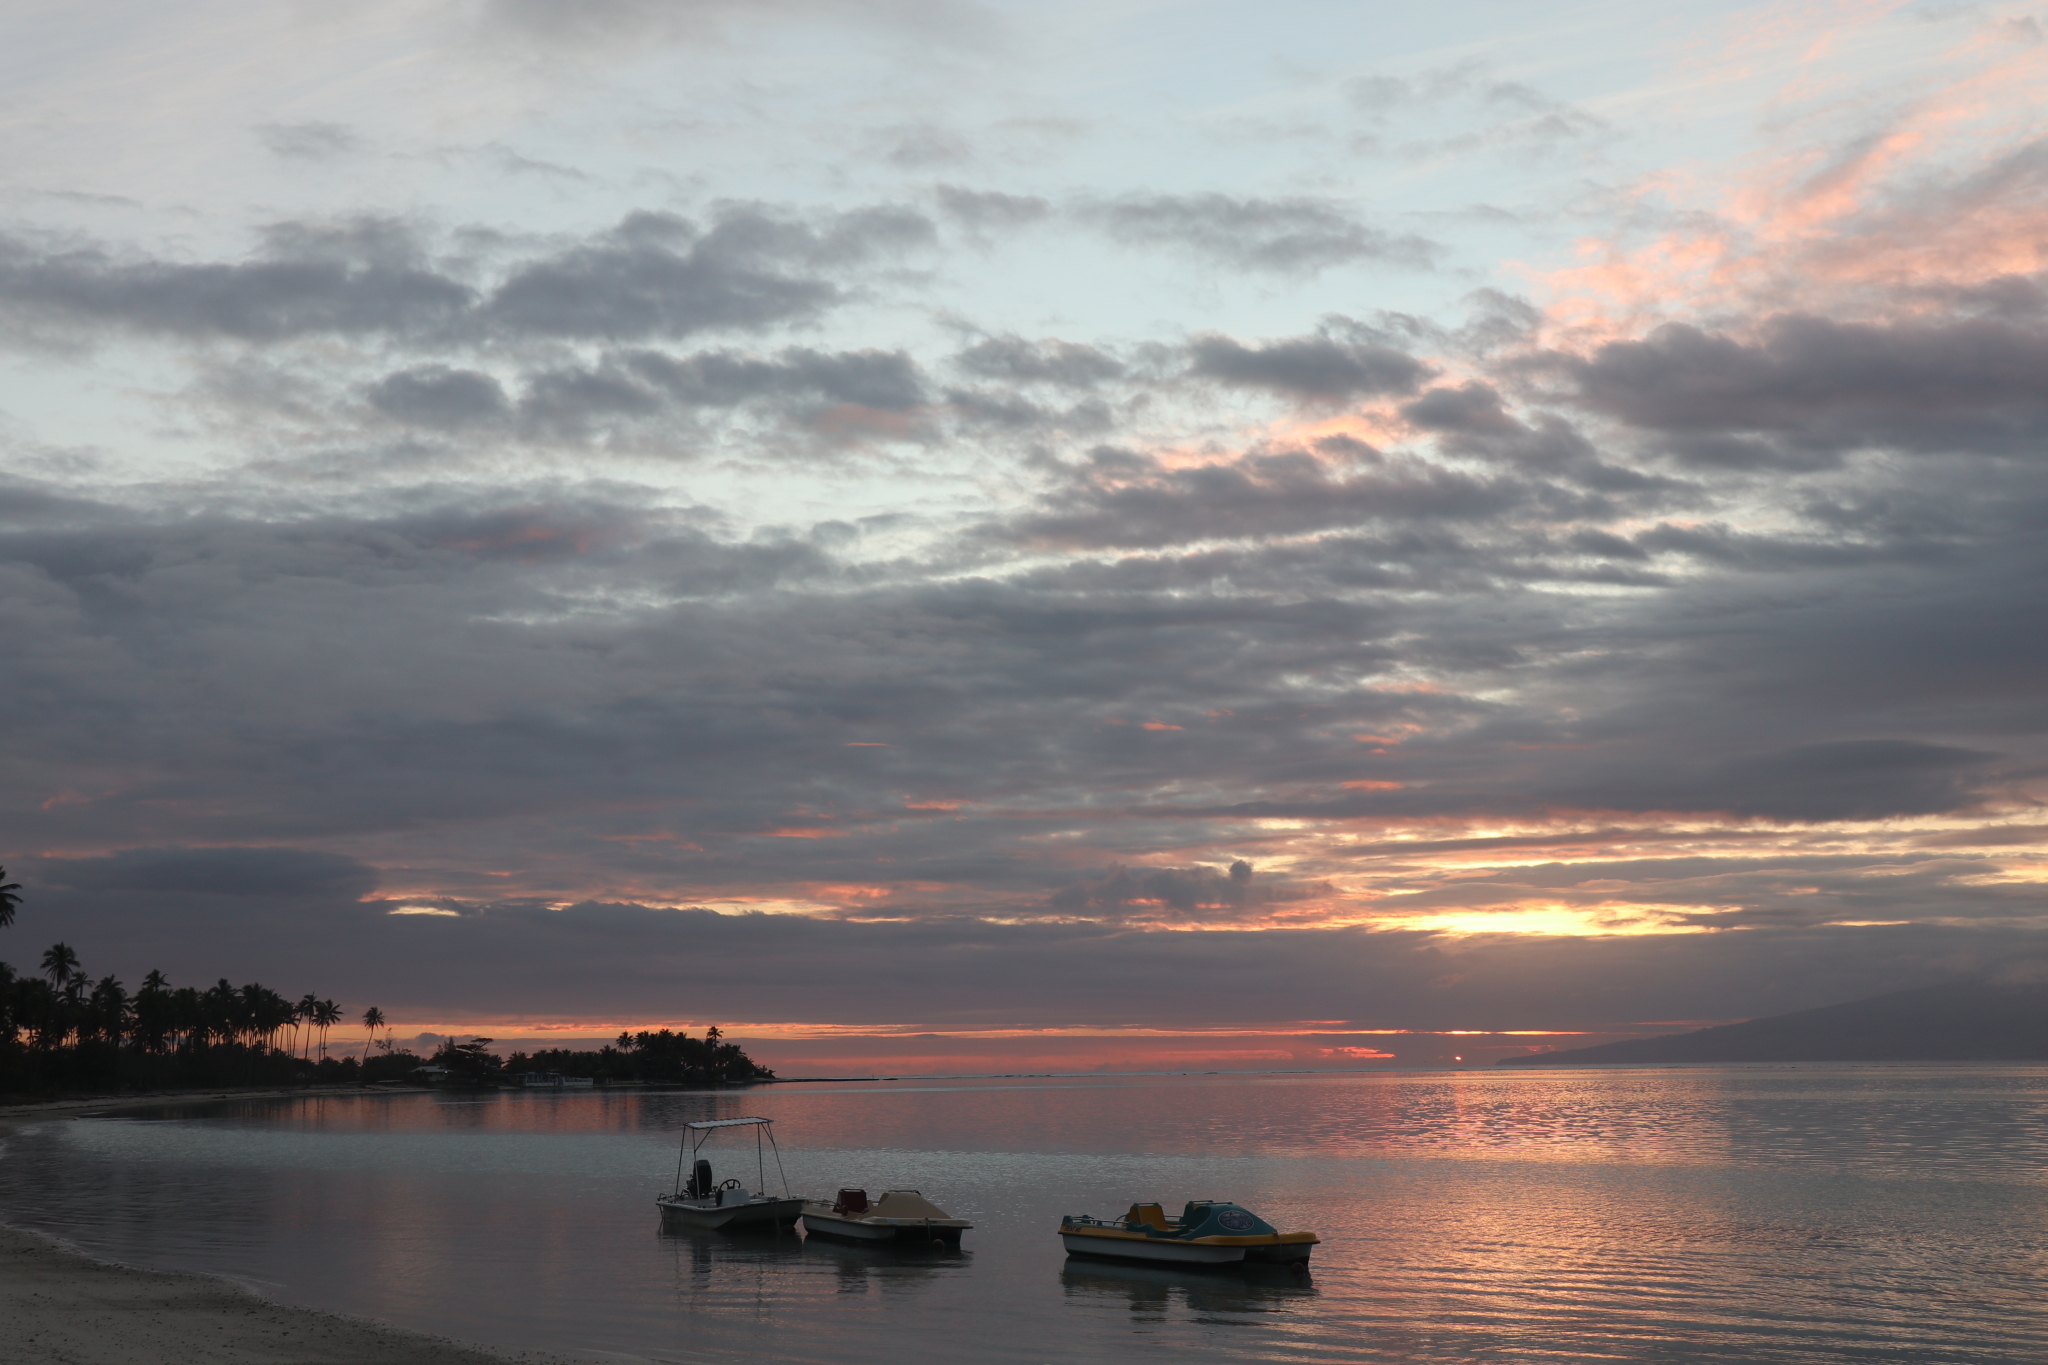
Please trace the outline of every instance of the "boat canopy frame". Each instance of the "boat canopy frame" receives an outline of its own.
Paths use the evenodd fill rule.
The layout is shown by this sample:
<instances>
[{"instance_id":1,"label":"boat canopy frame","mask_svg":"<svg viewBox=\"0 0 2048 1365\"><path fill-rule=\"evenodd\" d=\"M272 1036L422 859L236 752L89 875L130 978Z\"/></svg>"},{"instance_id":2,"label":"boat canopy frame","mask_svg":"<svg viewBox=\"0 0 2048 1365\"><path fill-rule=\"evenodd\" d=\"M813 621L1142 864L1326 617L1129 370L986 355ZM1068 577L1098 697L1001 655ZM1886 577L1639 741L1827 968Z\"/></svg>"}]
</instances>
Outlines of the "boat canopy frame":
<instances>
[{"instance_id":1,"label":"boat canopy frame","mask_svg":"<svg viewBox=\"0 0 2048 1365\"><path fill-rule=\"evenodd\" d=\"M693 1164L698 1153L715 1131L727 1128L753 1126L756 1132L757 1164L757 1193L762 1192L765 1185L765 1156L762 1139L765 1133L768 1149L772 1149L785 1199L790 1197L785 1173L773 1132L773 1120L765 1117L750 1116L725 1119L693 1121L684 1124L683 1140L679 1145L678 1164L673 1198L682 1198L683 1172L686 1160Z\"/></svg>"}]
</instances>

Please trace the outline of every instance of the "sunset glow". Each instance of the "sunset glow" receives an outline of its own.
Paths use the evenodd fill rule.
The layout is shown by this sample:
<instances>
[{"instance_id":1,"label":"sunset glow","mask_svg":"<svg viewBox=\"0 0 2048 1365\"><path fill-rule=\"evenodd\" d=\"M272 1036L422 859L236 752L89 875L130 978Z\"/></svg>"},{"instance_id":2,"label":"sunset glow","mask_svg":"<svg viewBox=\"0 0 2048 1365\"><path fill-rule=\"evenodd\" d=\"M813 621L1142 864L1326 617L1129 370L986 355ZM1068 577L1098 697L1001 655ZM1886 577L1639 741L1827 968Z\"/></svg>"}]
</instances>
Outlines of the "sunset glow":
<instances>
[{"instance_id":1,"label":"sunset glow","mask_svg":"<svg viewBox=\"0 0 2048 1365\"><path fill-rule=\"evenodd\" d=\"M811 1073L1490 1065L1511 1050L1757 1015L2048 962L2040 526L2048 497L2048 29L2025 7L1868 3L1387 7L748 6L376 6L319 17L180 0L52 48L13 47L0 260L0 603L12 626L8 871L29 889L17 936L74 943L97 973L273 981L385 1011L397 1035L589 1040L716 1023L776 1067ZM135 110L94 104L175 49L197 64ZM1157 30L1184 22L1215 43L1199 72Z\"/></svg>"}]
</instances>

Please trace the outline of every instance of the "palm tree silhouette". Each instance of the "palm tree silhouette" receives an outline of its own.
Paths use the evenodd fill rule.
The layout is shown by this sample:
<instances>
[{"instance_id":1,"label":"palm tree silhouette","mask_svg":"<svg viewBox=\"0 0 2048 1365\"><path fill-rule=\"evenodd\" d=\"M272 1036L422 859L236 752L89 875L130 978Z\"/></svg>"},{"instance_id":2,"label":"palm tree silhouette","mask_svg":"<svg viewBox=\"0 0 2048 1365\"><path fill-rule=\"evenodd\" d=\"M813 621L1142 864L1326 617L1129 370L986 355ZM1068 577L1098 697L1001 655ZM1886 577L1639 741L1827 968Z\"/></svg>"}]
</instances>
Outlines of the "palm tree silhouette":
<instances>
[{"instance_id":1,"label":"palm tree silhouette","mask_svg":"<svg viewBox=\"0 0 2048 1365\"><path fill-rule=\"evenodd\" d=\"M316 996L309 992L294 1007L294 1032L297 1033L300 1026L305 1026L304 1045L295 1049L309 1061L312 1041L312 1026L316 1022L319 1011L319 1002Z\"/></svg>"},{"instance_id":2,"label":"palm tree silhouette","mask_svg":"<svg viewBox=\"0 0 2048 1365\"><path fill-rule=\"evenodd\" d=\"M385 1025L385 1018L380 1008L373 1006L366 1010L362 1017L362 1023L368 1032L364 1052L363 1065L367 1067L367 1054L370 1044L374 1039L376 1030Z\"/></svg>"},{"instance_id":3,"label":"palm tree silhouette","mask_svg":"<svg viewBox=\"0 0 2048 1365\"><path fill-rule=\"evenodd\" d=\"M333 1000L321 1000L316 1003L313 1021L319 1031L319 1044L322 1062L326 1061L327 1033L332 1026L341 1022L344 1016L339 1006Z\"/></svg>"},{"instance_id":4,"label":"palm tree silhouette","mask_svg":"<svg viewBox=\"0 0 2048 1365\"><path fill-rule=\"evenodd\" d=\"M12 923L22 898L19 893L21 889L20 884L3 881L6 875L4 867L0 867L0 928L6 927Z\"/></svg>"},{"instance_id":5,"label":"palm tree silhouette","mask_svg":"<svg viewBox=\"0 0 2048 1365\"><path fill-rule=\"evenodd\" d=\"M78 970L79 960L76 951L60 941L47 949L41 958L41 971L55 989L61 990Z\"/></svg>"},{"instance_id":6,"label":"palm tree silhouette","mask_svg":"<svg viewBox=\"0 0 2048 1365\"><path fill-rule=\"evenodd\" d=\"M144 979L133 1003L133 1025L137 1048L145 1053L160 1053L164 1050L175 1027L169 981L160 970L153 969Z\"/></svg>"}]
</instances>

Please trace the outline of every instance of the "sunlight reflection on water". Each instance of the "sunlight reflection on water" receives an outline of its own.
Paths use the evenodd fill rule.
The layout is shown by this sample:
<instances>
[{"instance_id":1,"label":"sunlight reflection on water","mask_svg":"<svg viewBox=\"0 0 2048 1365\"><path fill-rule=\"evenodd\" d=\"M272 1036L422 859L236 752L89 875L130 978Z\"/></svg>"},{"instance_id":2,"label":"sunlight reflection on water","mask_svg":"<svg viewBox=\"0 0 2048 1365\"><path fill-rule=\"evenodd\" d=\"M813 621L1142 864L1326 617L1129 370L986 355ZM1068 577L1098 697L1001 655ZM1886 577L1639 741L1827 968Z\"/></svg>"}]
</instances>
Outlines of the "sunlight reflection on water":
<instances>
[{"instance_id":1,"label":"sunlight reflection on water","mask_svg":"<svg viewBox=\"0 0 2048 1365\"><path fill-rule=\"evenodd\" d=\"M2048 1211L2048 1072L2026 1068L1768 1067L1694 1071L1159 1077L783 1086L748 1092L357 1096L180 1107L133 1118L48 1123L13 1138L0 1164L0 1210L120 1261L231 1274L280 1297L500 1345L612 1351L654 1360L1101 1362L1162 1357L1319 1361L2037 1361L2048 1358L2043 1221ZM680 1122L755 1112L774 1117L792 1188L916 1186L977 1226L958 1253L893 1253L783 1237L661 1237L648 1201L671 1177ZM1065 1261L1053 1231L1061 1212L1110 1212L1139 1199L1237 1198L1278 1223L1321 1232L1313 1276L1205 1275ZM756 1183L751 1143L714 1150L722 1171Z\"/></svg>"}]
</instances>

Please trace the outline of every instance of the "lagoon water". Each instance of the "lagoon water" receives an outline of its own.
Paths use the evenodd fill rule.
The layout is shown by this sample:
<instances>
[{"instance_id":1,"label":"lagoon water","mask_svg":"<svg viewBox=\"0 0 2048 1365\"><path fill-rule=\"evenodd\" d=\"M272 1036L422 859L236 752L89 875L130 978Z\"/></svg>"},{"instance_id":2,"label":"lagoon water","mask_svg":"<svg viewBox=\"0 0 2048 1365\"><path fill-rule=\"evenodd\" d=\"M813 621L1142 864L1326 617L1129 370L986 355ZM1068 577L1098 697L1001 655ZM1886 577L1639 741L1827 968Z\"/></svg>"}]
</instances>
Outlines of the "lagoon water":
<instances>
[{"instance_id":1,"label":"lagoon water","mask_svg":"<svg viewBox=\"0 0 2048 1365\"><path fill-rule=\"evenodd\" d=\"M1091 1365L1133 1361L1558 1362L2048 1361L2048 1068L1785 1066L1621 1071L1035 1078L786 1085L742 1092L377 1095L192 1105L26 1128L0 1151L0 1216L129 1264L227 1274L274 1297L495 1345L666 1361ZM791 1189L915 1187L975 1225L958 1253L841 1247L797 1236L661 1235L650 1199L672 1182L680 1123L753 1113L773 1117ZM1201 1197L1235 1199L1280 1225L1321 1233L1312 1273L1193 1273L1066 1261L1054 1232L1060 1214ZM743 1133L713 1139L718 1172L755 1183L753 1142Z\"/></svg>"}]
</instances>

